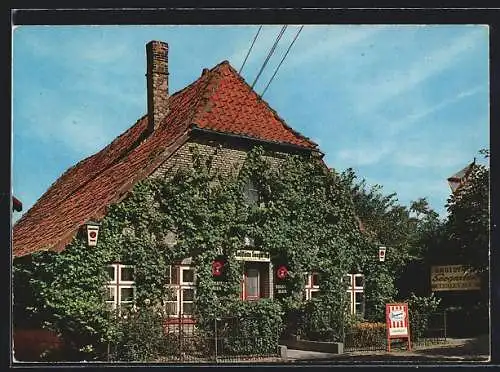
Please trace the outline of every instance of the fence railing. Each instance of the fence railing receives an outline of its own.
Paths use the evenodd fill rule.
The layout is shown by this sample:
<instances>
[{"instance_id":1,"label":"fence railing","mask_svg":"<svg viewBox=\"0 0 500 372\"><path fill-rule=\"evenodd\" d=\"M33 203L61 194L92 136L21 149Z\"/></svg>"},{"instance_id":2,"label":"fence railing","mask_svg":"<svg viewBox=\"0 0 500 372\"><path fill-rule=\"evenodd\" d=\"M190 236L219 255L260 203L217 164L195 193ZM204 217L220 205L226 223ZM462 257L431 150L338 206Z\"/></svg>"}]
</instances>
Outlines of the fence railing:
<instances>
[{"instance_id":1,"label":"fence railing","mask_svg":"<svg viewBox=\"0 0 500 372\"><path fill-rule=\"evenodd\" d=\"M344 346L344 351L348 352L357 351L382 351L387 350L387 334L385 323L357 322L354 326L343 328L338 328L338 319L330 319L326 316L321 319L321 322L308 322L303 320L302 327L298 329L297 335L304 339L314 341L339 342L343 342ZM432 344L436 344L446 342L447 336L447 321L445 312L439 312L430 314L412 314L410 320L410 332L412 345L416 347ZM404 341L395 339L391 341L391 349L406 348L408 344Z\"/></svg>"},{"instance_id":2,"label":"fence railing","mask_svg":"<svg viewBox=\"0 0 500 372\"><path fill-rule=\"evenodd\" d=\"M269 358L280 358L278 341L279 337L278 331L275 335L269 332L267 337L263 337L257 332L252 332L248 325L252 323L252 318L240 319L235 317L210 319L200 323L193 319L188 319L180 317L174 317L166 319L163 336L160 341L162 348L161 356L154 362L167 363L212 363L233 362Z\"/></svg>"}]
</instances>

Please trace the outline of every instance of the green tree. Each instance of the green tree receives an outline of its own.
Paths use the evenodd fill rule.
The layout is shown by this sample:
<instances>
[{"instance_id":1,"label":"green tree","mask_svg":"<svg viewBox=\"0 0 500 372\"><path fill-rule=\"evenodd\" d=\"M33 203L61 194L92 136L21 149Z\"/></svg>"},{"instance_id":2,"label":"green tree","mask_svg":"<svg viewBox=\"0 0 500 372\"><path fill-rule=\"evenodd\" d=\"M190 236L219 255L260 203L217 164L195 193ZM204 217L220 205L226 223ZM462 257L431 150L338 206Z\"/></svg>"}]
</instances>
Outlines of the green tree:
<instances>
[{"instance_id":1,"label":"green tree","mask_svg":"<svg viewBox=\"0 0 500 372\"><path fill-rule=\"evenodd\" d=\"M367 277L367 311L378 315L373 318L382 321L385 303L396 298L405 298L412 292L424 295L428 290L428 275L425 261L430 251L433 251L435 240L442 230L443 223L436 212L431 208L426 198L420 198L412 202L409 207L400 204L396 193L384 194L382 185L368 187L364 179L359 180L353 169L348 169L341 174L343 184L351 190L356 213L367 237L373 243L370 249L372 253L365 252L362 267ZM378 246L387 246L386 263L378 263L376 250Z\"/></svg>"},{"instance_id":2,"label":"green tree","mask_svg":"<svg viewBox=\"0 0 500 372\"><path fill-rule=\"evenodd\" d=\"M464 184L448 199L447 208L449 215L446 227L450 243L454 246L458 258L460 262L481 273L487 273L489 265L489 236L490 226L489 203L489 170L486 166L475 164Z\"/></svg>"}]
</instances>

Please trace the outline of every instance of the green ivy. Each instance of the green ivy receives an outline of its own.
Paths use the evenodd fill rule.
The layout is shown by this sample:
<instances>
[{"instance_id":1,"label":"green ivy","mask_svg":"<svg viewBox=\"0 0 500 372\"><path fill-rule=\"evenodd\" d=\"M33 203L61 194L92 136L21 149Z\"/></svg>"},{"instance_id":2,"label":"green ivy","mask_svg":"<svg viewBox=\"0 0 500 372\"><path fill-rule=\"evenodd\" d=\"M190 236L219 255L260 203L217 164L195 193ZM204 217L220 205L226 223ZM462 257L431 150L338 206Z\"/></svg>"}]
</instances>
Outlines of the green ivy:
<instances>
[{"instance_id":1,"label":"green ivy","mask_svg":"<svg viewBox=\"0 0 500 372\"><path fill-rule=\"evenodd\" d=\"M85 234L78 234L63 252L38 252L27 259L15 260L16 289L27 288L30 294L16 310L16 321L30 317L59 332L77 352L75 358L102 359L108 342L120 335L103 299L107 264L118 261L135 266L137 294L136 304L140 311L147 299L154 305L163 305L170 296L164 281L167 267L177 260L192 256L196 270L196 287L195 312L200 324L211 319L232 314L243 318L256 311L260 318L259 330L282 328L289 315L303 307L304 272L320 271L321 295L317 301L337 314L344 314L346 288L340 279L358 263L366 272L368 301L374 311L383 315L382 305L394 291L390 270L377 262L377 247L359 231L350 190L343 184L335 171L327 169L321 161L311 156L285 155L279 167L273 167L268 158L274 155L257 146L250 152L237 176L222 177L212 165L212 158L200 156L193 148L194 167L180 170L163 178L149 179L137 184L124 200L111 206L101 224L98 247L87 247ZM240 297L241 262L234 259L235 252L243 246L245 235L253 238L257 249L268 251L272 260L286 259L289 265L288 296L275 301L277 308L263 300L256 304L242 304ZM225 283L215 282L210 270L212 260L221 252L228 257L230 269ZM242 195L242 188L249 180L253 181L262 197L259 205L248 204ZM176 238L174 242L168 240L173 232ZM275 314L280 314L281 322L276 321ZM16 291L16 299L23 297Z\"/></svg>"}]
</instances>

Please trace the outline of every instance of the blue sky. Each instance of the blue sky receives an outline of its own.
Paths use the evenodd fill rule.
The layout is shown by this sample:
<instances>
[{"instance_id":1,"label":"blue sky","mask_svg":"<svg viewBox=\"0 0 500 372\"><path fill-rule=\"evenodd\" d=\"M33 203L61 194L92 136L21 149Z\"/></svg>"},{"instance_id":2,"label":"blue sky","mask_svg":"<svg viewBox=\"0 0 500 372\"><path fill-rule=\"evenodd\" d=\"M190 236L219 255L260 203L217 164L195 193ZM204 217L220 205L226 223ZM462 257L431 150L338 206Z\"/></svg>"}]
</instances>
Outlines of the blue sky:
<instances>
[{"instance_id":1,"label":"blue sky","mask_svg":"<svg viewBox=\"0 0 500 372\"><path fill-rule=\"evenodd\" d=\"M370 185L381 184L385 193L396 192L400 203L406 205L420 197L427 197L431 206L445 218L445 205L450 190L445 179L472 161L475 156L484 163L477 150L489 147L489 72L488 27L479 25L306 25L263 98L294 128L319 144L328 165L339 171L351 167ZM129 127L146 112L145 45L150 39L169 42L169 80L171 94L199 77L204 66L209 68L226 59L239 71L258 26L244 26L19 26L13 32L13 192L23 203L24 214L64 171L82 159L98 151ZM281 26L264 26L241 74L252 84ZM290 24L266 69L255 86L256 92L261 93L299 27ZM15 212L15 221L22 215Z\"/></svg>"}]
</instances>

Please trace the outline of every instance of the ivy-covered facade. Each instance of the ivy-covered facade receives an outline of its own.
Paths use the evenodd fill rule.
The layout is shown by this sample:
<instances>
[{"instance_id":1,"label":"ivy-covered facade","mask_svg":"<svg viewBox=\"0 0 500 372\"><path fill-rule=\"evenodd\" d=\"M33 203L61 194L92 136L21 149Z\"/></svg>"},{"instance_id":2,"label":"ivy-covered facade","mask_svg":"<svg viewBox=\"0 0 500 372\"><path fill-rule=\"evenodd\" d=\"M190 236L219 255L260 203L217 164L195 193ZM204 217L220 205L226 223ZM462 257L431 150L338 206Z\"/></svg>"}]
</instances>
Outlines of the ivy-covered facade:
<instances>
[{"instance_id":1,"label":"ivy-covered facade","mask_svg":"<svg viewBox=\"0 0 500 372\"><path fill-rule=\"evenodd\" d=\"M382 319L385 303L394 297L393 272L399 265L389 257L383 264L378 259L378 247L360 231L350 193L334 170L327 168L316 145L287 126L227 63L205 70L199 81L164 100L166 61L166 43L153 42L148 45L148 115L99 153L68 170L18 223L14 229L14 325L18 328L43 327L56 330L81 353L96 354L105 343L117 336L114 319L131 309L140 312L153 307L164 314L168 325L179 320L202 325L215 317L238 317L259 316L264 320L257 326L265 328L278 327L280 332L293 322L293 314L304 310L319 318L328 316L330 328L341 328L352 318ZM100 222L97 246L88 246L85 225L90 220ZM42 227L46 232L46 241L33 237ZM41 218L44 208L48 215Z\"/></svg>"}]
</instances>

